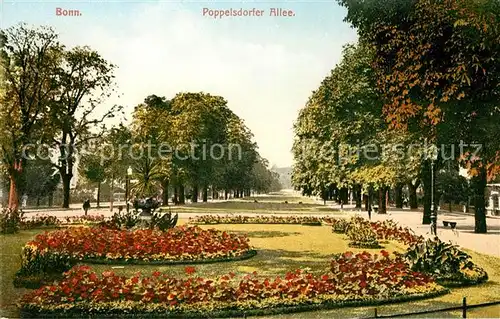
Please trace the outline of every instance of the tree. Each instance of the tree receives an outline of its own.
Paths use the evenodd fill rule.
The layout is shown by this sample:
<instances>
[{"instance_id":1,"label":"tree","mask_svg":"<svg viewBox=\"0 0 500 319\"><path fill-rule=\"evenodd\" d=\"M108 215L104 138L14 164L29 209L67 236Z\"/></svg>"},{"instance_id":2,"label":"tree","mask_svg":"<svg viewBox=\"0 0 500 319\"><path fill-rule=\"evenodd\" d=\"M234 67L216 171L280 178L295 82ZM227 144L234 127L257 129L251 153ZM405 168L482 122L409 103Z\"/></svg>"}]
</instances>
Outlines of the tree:
<instances>
[{"instance_id":1,"label":"tree","mask_svg":"<svg viewBox=\"0 0 500 319\"><path fill-rule=\"evenodd\" d=\"M0 61L2 77L1 85L4 91L2 96L0 112L0 136L2 163L8 172L10 183L9 208L18 208L18 191L17 182L21 175L28 154L34 151L29 146L39 141L42 137L46 128L43 123L44 116L47 111L50 99L56 88L53 76L60 59L62 48L58 41L58 37L52 29L44 27L36 28L29 28L24 24L20 24L0 32Z\"/></svg>"},{"instance_id":2,"label":"tree","mask_svg":"<svg viewBox=\"0 0 500 319\"><path fill-rule=\"evenodd\" d=\"M106 61L96 52L87 47L76 47L72 50L64 51L62 63L57 68L57 82L58 88L57 93L52 100L50 112L46 119L46 126L50 126L55 133L51 140L53 146L59 154L59 159L56 165L62 178L64 199L63 207L68 209L70 198L70 182L73 176L74 165L78 151L89 142L102 136L106 130L104 123L107 119L114 117L116 113L120 111L121 107L116 105L103 110L101 103L114 92L113 83L113 71L115 66Z\"/></svg>"},{"instance_id":3,"label":"tree","mask_svg":"<svg viewBox=\"0 0 500 319\"><path fill-rule=\"evenodd\" d=\"M172 100L172 111L173 116L172 125L172 130L174 131L172 143L177 151L188 156L185 160L178 161L179 156L175 162L183 168L187 174L187 178L191 185L192 189L192 201L196 203L200 187L205 194L215 174L215 170L219 160L207 153L215 145L225 144L226 140L226 131L228 116L230 112L227 107L227 101L222 97L201 92L199 93L179 93ZM205 201L207 196L203 196Z\"/></svg>"},{"instance_id":4,"label":"tree","mask_svg":"<svg viewBox=\"0 0 500 319\"><path fill-rule=\"evenodd\" d=\"M437 197L443 199L443 201L448 203L450 213L452 210L452 204L467 203L470 191L467 179L459 174L457 162L453 162L453 166L449 165L449 167L438 172L436 179L436 189ZM451 164L449 161L448 164Z\"/></svg>"},{"instance_id":5,"label":"tree","mask_svg":"<svg viewBox=\"0 0 500 319\"><path fill-rule=\"evenodd\" d=\"M147 145L147 156L133 162L138 182L134 187L139 196L149 196L158 194L157 189L161 187L163 194L163 204L168 206L169 185L172 178L173 164L171 148L165 147L165 151L162 146L169 146L171 139L171 123L172 119L171 108L171 102L164 97L160 97L156 95L149 95L140 105L136 106L133 116L133 134L139 150L144 154Z\"/></svg>"},{"instance_id":6,"label":"tree","mask_svg":"<svg viewBox=\"0 0 500 319\"><path fill-rule=\"evenodd\" d=\"M168 203L168 191L171 186L174 191L174 203L184 204L185 185L190 186L191 200L196 203L201 189L202 201L207 201L209 188L215 198L219 190L224 189L227 195L232 189L237 196L248 195L255 186L261 189L276 188L275 179L270 177L269 169L256 165L259 157L256 144L252 140L253 136L242 120L228 108L226 100L222 97L200 92L198 93L178 93L170 100L158 95L150 95L139 105L135 108L132 126L132 134L140 149L148 148L148 157L135 161L138 183L134 188L142 193L157 194L156 189L163 188L164 203Z\"/></svg>"},{"instance_id":7,"label":"tree","mask_svg":"<svg viewBox=\"0 0 500 319\"><path fill-rule=\"evenodd\" d=\"M33 156L32 158L26 158L23 169L23 173L19 176L17 186L20 194L26 195L30 198L36 198L36 206L40 206L41 199L48 198L49 206L51 206L53 194L60 182L60 177L49 159L45 159ZM8 182L8 179L4 180Z\"/></svg>"}]
</instances>

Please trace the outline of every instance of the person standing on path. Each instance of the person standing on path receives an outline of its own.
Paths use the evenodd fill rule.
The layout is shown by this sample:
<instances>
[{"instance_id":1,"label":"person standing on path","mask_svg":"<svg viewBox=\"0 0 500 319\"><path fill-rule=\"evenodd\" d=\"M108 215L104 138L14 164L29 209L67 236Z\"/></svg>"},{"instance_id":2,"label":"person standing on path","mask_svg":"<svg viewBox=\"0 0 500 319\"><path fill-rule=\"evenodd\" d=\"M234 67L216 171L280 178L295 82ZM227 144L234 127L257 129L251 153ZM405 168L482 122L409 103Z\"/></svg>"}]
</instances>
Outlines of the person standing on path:
<instances>
[{"instance_id":1,"label":"person standing on path","mask_svg":"<svg viewBox=\"0 0 500 319\"><path fill-rule=\"evenodd\" d=\"M88 199L86 199L83 204L83 208L86 216L88 212L88 209L89 211L91 205L90 204L90 200Z\"/></svg>"}]
</instances>

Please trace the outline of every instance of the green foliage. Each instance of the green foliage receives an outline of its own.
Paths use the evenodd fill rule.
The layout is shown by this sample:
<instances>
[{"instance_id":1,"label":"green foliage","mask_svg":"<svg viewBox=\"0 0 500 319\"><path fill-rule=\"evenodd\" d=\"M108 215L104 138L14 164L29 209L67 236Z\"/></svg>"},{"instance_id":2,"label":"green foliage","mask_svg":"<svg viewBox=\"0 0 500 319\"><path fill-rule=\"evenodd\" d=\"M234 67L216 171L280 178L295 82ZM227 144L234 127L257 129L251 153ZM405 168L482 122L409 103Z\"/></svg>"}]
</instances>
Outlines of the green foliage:
<instances>
[{"instance_id":1,"label":"green foliage","mask_svg":"<svg viewBox=\"0 0 500 319\"><path fill-rule=\"evenodd\" d=\"M0 217L0 234L13 234L18 232L21 227L21 223L23 218L23 213L19 210L15 210L7 208L3 208Z\"/></svg>"},{"instance_id":2,"label":"green foliage","mask_svg":"<svg viewBox=\"0 0 500 319\"><path fill-rule=\"evenodd\" d=\"M163 214L159 213L155 213L153 214L149 223L149 227L153 228L157 228L163 231L167 231L167 230L176 226L178 218L178 214L176 214L173 218L171 212L170 212Z\"/></svg>"},{"instance_id":3,"label":"green foliage","mask_svg":"<svg viewBox=\"0 0 500 319\"><path fill-rule=\"evenodd\" d=\"M27 145L40 141L52 133L45 120L45 116L52 92L56 89L51 76L56 72L62 50L57 34L49 27L30 28L24 22L14 26L0 31L0 68L1 72L0 117L0 151L2 171L7 173L12 181L17 194L21 195L18 188L17 183L21 176L25 160L24 151L29 156L34 150ZM16 206L19 199L14 199L9 205Z\"/></svg>"},{"instance_id":4,"label":"green foliage","mask_svg":"<svg viewBox=\"0 0 500 319\"><path fill-rule=\"evenodd\" d=\"M341 218L334 220L332 226L332 231L336 233L345 234L346 234L349 228L350 222L349 220Z\"/></svg>"},{"instance_id":5,"label":"green foliage","mask_svg":"<svg viewBox=\"0 0 500 319\"><path fill-rule=\"evenodd\" d=\"M371 66L374 52L369 45L362 41L356 45L349 45L344 48L342 60L323 81L318 89L311 96L307 104L300 112L294 127L296 137L293 148L295 162L292 175L292 181L295 187L302 190L304 195L323 195L326 190L333 186L340 188L362 184L365 190L371 187L376 189L410 181L415 178L420 170L420 158L406 153L397 154L396 145L407 145L414 141L414 135L388 132L382 117L383 95L377 90L375 73Z\"/></svg>"},{"instance_id":6,"label":"green foliage","mask_svg":"<svg viewBox=\"0 0 500 319\"><path fill-rule=\"evenodd\" d=\"M256 144L252 141L253 135L240 118L229 109L224 98L201 92L197 93L177 93L171 100L151 94L135 109L132 133L134 140L145 147L148 141L153 143L152 158L134 161L134 178L139 181L132 187L137 196L156 195L159 187L167 187L171 184L175 187L190 185L195 194L198 188L207 190L210 186L214 189L253 190L263 192L279 189L278 176L270 172L267 161L261 158L256 149ZM170 149L164 153L159 153L154 145L166 144ZM214 147L213 156L211 150L214 145L220 147Z\"/></svg>"},{"instance_id":7,"label":"green foliage","mask_svg":"<svg viewBox=\"0 0 500 319\"><path fill-rule=\"evenodd\" d=\"M500 93L500 69L497 64L500 59L500 3L496 0L473 1L467 0L415 0L399 6L400 1L391 0L378 7L377 2L356 0L339 0L348 10L347 20L357 28L362 41L369 43L375 53L371 65L375 74L379 91L385 95L384 115L391 128L401 129L419 133L439 145L452 144L459 145L463 141L474 141L474 145L466 145L460 152L455 152L453 160L460 160L479 181L474 185L475 191L476 222L475 232L487 232L486 224L484 195L486 180L492 180L500 171L500 145L497 136L500 111L498 100ZM430 205L427 199L424 214L428 214ZM425 185L426 198L430 188ZM476 145L481 145L481 150L476 150Z\"/></svg>"},{"instance_id":8,"label":"green foliage","mask_svg":"<svg viewBox=\"0 0 500 319\"><path fill-rule=\"evenodd\" d=\"M407 250L405 257L413 270L433 275L438 280L442 282L450 282L467 283L478 280L485 280L487 277L486 273L472 262L471 257L465 252L461 250L455 244L443 242L436 237L422 242L411 245Z\"/></svg>"},{"instance_id":9,"label":"green foliage","mask_svg":"<svg viewBox=\"0 0 500 319\"><path fill-rule=\"evenodd\" d=\"M61 254L52 254L43 252L32 246L25 245L23 248L21 256L22 258L21 263L21 267L16 274L16 277L23 278L40 278L37 280L43 279L43 277L54 275L61 276L62 273L68 271L74 264L67 255Z\"/></svg>"},{"instance_id":10,"label":"green foliage","mask_svg":"<svg viewBox=\"0 0 500 319\"><path fill-rule=\"evenodd\" d=\"M347 232L347 236L350 241L349 244L350 247L363 248L379 248L381 247L377 239L377 236L375 232L372 228L369 223L364 222L360 223L350 221Z\"/></svg>"},{"instance_id":11,"label":"green foliage","mask_svg":"<svg viewBox=\"0 0 500 319\"><path fill-rule=\"evenodd\" d=\"M111 220L102 222L101 225L115 229L120 229L124 228L126 229L130 229L140 224L141 222L140 214L136 211L131 210L127 211L122 211L120 210L112 215Z\"/></svg>"},{"instance_id":12,"label":"green foliage","mask_svg":"<svg viewBox=\"0 0 500 319\"><path fill-rule=\"evenodd\" d=\"M471 195L471 190L468 182L466 178L458 174L458 170L453 169L451 170L444 170L439 172L436 177L436 188L437 192L445 202L450 203L463 203L467 202L469 195Z\"/></svg>"}]
</instances>

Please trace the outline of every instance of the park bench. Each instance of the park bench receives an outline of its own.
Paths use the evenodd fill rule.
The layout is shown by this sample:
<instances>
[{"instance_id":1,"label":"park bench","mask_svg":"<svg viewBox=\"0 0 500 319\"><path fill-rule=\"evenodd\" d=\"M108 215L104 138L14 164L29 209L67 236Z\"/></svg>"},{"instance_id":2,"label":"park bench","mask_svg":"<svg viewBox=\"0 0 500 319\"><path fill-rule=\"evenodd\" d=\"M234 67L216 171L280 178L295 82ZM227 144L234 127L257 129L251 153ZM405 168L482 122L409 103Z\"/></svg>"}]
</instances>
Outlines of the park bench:
<instances>
[{"instance_id":1,"label":"park bench","mask_svg":"<svg viewBox=\"0 0 500 319\"><path fill-rule=\"evenodd\" d=\"M376 214L378 211L378 206L373 206L373 209Z\"/></svg>"},{"instance_id":2,"label":"park bench","mask_svg":"<svg viewBox=\"0 0 500 319\"><path fill-rule=\"evenodd\" d=\"M446 227L450 226L452 228L450 229L455 229L455 228L457 224L457 222L447 221L443 221L443 226Z\"/></svg>"}]
</instances>

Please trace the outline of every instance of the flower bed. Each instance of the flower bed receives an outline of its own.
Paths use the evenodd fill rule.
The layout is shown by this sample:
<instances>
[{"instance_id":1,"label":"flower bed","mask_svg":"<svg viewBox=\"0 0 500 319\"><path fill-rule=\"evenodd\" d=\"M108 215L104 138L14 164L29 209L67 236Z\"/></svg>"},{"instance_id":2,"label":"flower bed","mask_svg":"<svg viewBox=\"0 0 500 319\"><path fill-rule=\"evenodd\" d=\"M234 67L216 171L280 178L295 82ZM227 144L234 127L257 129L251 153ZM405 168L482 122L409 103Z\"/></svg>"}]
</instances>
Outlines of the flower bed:
<instances>
[{"instance_id":1,"label":"flower bed","mask_svg":"<svg viewBox=\"0 0 500 319\"><path fill-rule=\"evenodd\" d=\"M337 282L353 283L356 287L351 288L353 289L364 290L370 294L380 295L381 294L390 294L394 291L397 291L419 287L424 287L427 285L435 282L432 276L417 272L411 269L402 255L397 253L393 253L393 258L389 252L382 250L379 254L372 254L365 252L355 254L351 252L347 252L337 255L331 262L331 270Z\"/></svg>"},{"instance_id":2,"label":"flower bed","mask_svg":"<svg viewBox=\"0 0 500 319\"><path fill-rule=\"evenodd\" d=\"M194 224L290 224L317 225L324 223L332 223L335 218L328 216L319 217L309 216L287 216L265 215L250 216L232 215L227 215L223 216L219 215L204 215L202 216L197 216L193 218L189 218L189 223Z\"/></svg>"},{"instance_id":3,"label":"flower bed","mask_svg":"<svg viewBox=\"0 0 500 319\"><path fill-rule=\"evenodd\" d=\"M366 234L367 232L364 226L370 227L375 234L376 240L393 240L398 241L406 245L409 245L421 242L425 239L421 236L416 236L413 231L406 227L401 227L395 221L390 220L371 222L359 216L352 216L349 220L341 218L331 219L329 223L332 227L332 232L342 234L349 234L353 232L348 231L352 228L356 228L356 232L359 228L363 229ZM377 244L371 245L364 245L359 242L363 241L353 240L352 247L369 248L377 248ZM356 234L351 235L356 237ZM373 242L375 240L369 240Z\"/></svg>"},{"instance_id":4,"label":"flower bed","mask_svg":"<svg viewBox=\"0 0 500 319\"><path fill-rule=\"evenodd\" d=\"M414 232L407 227L400 226L395 222L391 220L386 220L384 221L370 222L371 227L375 232L379 240L393 240L398 241L406 245L414 244L423 241L425 237L415 235Z\"/></svg>"},{"instance_id":5,"label":"flower bed","mask_svg":"<svg viewBox=\"0 0 500 319\"><path fill-rule=\"evenodd\" d=\"M105 219L104 215L92 215L70 216L58 218L58 217L47 215L41 215L37 214L30 217L25 217L24 214L21 223L21 229L31 229L43 227L53 227L70 225L87 224L98 223L104 221Z\"/></svg>"},{"instance_id":6,"label":"flower bed","mask_svg":"<svg viewBox=\"0 0 500 319\"><path fill-rule=\"evenodd\" d=\"M224 261L229 260L238 260L255 256L255 251L250 249L248 238L212 229L205 230L195 226L179 226L165 232L157 230L146 229L133 230L135 231L110 229L103 227L74 227L58 230L37 235L34 240L27 243L23 249L23 256L21 269L17 273L18 277L43 276L53 273L61 273L67 270L75 263L81 261L99 263L150 263L162 264Z\"/></svg>"},{"instance_id":7,"label":"flower bed","mask_svg":"<svg viewBox=\"0 0 500 319\"><path fill-rule=\"evenodd\" d=\"M272 313L279 309L281 313L352 305L375 304L392 300L406 300L445 294L447 290L433 282L431 278L418 274L414 280L398 274L399 268L385 272L386 267L379 271L380 278L370 277L374 282L365 285L366 280L361 276L352 276L347 280L335 274L327 274L320 276L314 276L299 270L288 274L283 278L258 278L256 273L238 280L231 274L212 279L190 277L179 279L155 271L150 277L134 276L130 278L118 276L111 272L105 272L99 276L88 267L75 267L65 275L64 279L55 285L46 286L25 295L21 301L21 313L26 317L38 317L42 315L55 315L61 317L92 315L127 314L157 316L188 317L192 316L205 317L215 314L219 317ZM366 259L366 254L358 257Z\"/></svg>"}]
</instances>

